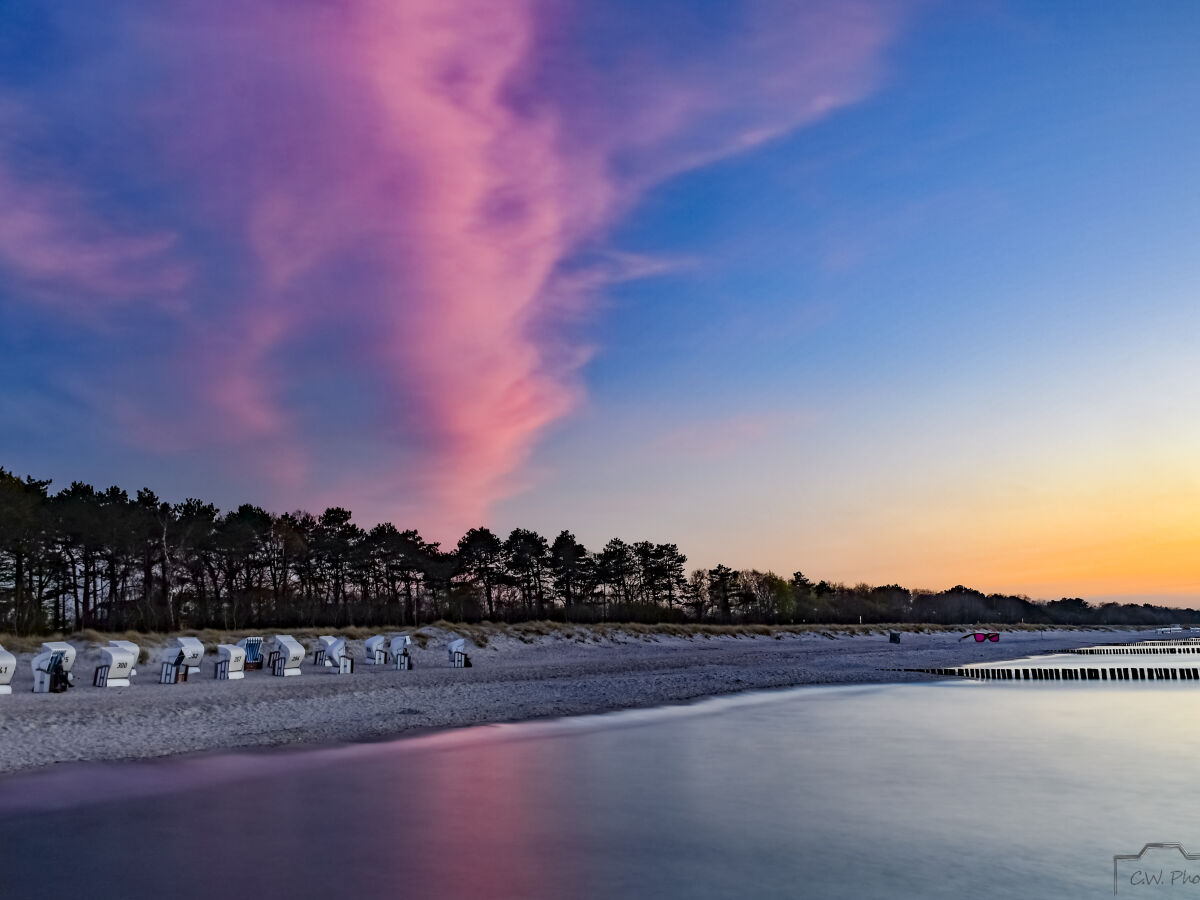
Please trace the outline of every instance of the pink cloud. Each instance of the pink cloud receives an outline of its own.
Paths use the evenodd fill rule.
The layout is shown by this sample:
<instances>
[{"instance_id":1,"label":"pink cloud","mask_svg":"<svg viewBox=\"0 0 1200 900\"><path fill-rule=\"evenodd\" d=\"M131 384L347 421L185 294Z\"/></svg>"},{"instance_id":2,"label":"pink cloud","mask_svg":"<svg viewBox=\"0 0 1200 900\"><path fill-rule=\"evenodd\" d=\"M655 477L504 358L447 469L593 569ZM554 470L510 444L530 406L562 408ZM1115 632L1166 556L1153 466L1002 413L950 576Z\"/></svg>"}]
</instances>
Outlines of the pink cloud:
<instances>
[{"instance_id":1,"label":"pink cloud","mask_svg":"<svg viewBox=\"0 0 1200 900\"><path fill-rule=\"evenodd\" d=\"M117 232L90 211L77 189L66 183L30 182L15 177L0 161L0 268L20 279L29 291L57 303L82 296L111 302L150 294L171 295L178 293L188 280L188 268L171 260L169 252L177 240L173 234L162 232L134 235Z\"/></svg>"},{"instance_id":2,"label":"pink cloud","mask_svg":"<svg viewBox=\"0 0 1200 900\"><path fill-rule=\"evenodd\" d=\"M266 0L252 5L208 2L138 12L129 34L154 61L163 81L134 104L169 181L191 185L188 212L251 260L228 290L220 257L194 260L204 285L187 352L175 359L169 376L185 386L176 439L225 448L277 487L276 504L339 502L365 518L412 523L446 539L483 520L490 504L512 490L534 442L581 397L578 369L589 352L571 323L605 282L654 273L673 263L602 252L605 233L655 185L679 173L761 145L864 96L878 80L879 55L898 27L890 6L866 2L756 2L717 26L678 30L680 8L611 11L615 56L592 60L581 52L599 8L530 0L361 0L315 4ZM50 199L22 193L0 176L0 261L116 295L162 288L169 269L146 267L170 248L170 238L93 235ZM333 409L313 398L341 378L348 385ZM586 250L601 261L590 267L571 266L572 257ZM367 448L341 465L335 448Z\"/></svg>"}]
</instances>

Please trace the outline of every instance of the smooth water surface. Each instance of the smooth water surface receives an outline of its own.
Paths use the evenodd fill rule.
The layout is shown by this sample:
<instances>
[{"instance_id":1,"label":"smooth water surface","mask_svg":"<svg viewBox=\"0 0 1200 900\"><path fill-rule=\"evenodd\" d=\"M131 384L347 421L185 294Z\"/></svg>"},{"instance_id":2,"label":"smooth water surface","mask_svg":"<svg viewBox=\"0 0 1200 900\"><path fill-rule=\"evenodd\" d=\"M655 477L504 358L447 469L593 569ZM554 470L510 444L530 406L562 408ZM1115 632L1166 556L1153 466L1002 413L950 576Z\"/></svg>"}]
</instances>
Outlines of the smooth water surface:
<instances>
[{"instance_id":1,"label":"smooth water surface","mask_svg":"<svg viewBox=\"0 0 1200 900\"><path fill-rule=\"evenodd\" d=\"M1189 684L988 685L961 682L802 689L713 700L693 706L451 732L382 744L107 765L76 766L0 781L0 897L388 897L692 897L823 898L1112 897L1114 854L1134 854L1149 842L1176 842L1200 852L1198 688ZM1200 896L1200 888L1148 891L1124 885L1119 895Z\"/></svg>"}]
</instances>

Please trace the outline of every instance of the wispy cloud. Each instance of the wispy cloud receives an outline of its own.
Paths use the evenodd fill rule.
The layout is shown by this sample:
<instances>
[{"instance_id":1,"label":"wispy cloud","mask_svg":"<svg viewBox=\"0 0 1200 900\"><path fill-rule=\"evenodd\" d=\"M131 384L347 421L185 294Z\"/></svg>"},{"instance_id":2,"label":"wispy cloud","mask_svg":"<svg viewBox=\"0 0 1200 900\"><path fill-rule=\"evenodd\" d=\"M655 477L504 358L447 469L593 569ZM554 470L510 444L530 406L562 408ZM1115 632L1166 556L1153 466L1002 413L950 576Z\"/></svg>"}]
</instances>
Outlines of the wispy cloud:
<instances>
[{"instance_id":1,"label":"wispy cloud","mask_svg":"<svg viewBox=\"0 0 1200 900\"><path fill-rule=\"evenodd\" d=\"M0 168L0 260L25 279L52 279L110 296L182 289L185 270L164 261L187 257L191 316L180 355L149 376L177 380L181 401L152 415L178 418L173 432L194 445L209 443L276 486L275 503L344 501L368 519L403 519L445 537L484 518L489 505L507 492L537 437L578 402L586 342L579 334L578 313L606 282L657 273L673 263L617 255L603 248L604 235L657 184L679 173L754 148L864 96L878 83L881 52L899 27L891 4L760 2L704 12L692 4L583 5L529 0L356 0L335 4L260 1L121 7L122 62L98 59L121 88L110 100L117 119L139 122L139 161L158 167L177 198L182 230L211 236L182 245L158 230L131 236L79 215L78 204L25 187ZM143 69L155 72L153 95L134 76ZM117 132L105 136L119 155L124 147Z\"/></svg>"},{"instance_id":2,"label":"wispy cloud","mask_svg":"<svg viewBox=\"0 0 1200 900\"><path fill-rule=\"evenodd\" d=\"M27 182L5 168L0 158L0 269L45 303L81 305L99 299L108 303L142 298L148 295L176 295L186 284L189 274L186 266L172 259L170 252L176 242L176 235L162 232L127 234L111 227L89 211L78 189L68 182Z\"/></svg>"}]
</instances>

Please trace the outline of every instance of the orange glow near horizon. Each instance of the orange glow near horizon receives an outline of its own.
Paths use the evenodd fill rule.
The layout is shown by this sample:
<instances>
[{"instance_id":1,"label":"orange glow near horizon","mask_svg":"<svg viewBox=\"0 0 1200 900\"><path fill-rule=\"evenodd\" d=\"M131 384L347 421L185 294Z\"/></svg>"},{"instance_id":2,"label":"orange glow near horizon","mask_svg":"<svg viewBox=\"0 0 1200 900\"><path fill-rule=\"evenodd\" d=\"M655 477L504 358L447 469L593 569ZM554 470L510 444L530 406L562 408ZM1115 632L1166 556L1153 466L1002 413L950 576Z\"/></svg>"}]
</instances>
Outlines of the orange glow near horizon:
<instances>
[{"instance_id":1,"label":"orange glow near horizon","mask_svg":"<svg viewBox=\"0 0 1200 900\"><path fill-rule=\"evenodd\" d=\"M972 473L914 473L904 490L885 494L883 486L859 485L855 495L888 498L839 506L834 492L809 509L817 523L798 527L798 534L773 536L756 549L741 546L738 561L752 568L769 568L786 577L797 567L811 578L848 583L893 584L938 590L961 584L989 592L1024 594L1039 600L1077 595L1101 603L1107 597L1193 604L1200 596L1200 483L1178 459L1122 469L1100 454L1086 462L1065 462L1034 472L1019 472L1002 465L980 466L992 474L985 481ZM708 552L695 555L694 561L704 566Z\"/></svg>"}]
</instances>

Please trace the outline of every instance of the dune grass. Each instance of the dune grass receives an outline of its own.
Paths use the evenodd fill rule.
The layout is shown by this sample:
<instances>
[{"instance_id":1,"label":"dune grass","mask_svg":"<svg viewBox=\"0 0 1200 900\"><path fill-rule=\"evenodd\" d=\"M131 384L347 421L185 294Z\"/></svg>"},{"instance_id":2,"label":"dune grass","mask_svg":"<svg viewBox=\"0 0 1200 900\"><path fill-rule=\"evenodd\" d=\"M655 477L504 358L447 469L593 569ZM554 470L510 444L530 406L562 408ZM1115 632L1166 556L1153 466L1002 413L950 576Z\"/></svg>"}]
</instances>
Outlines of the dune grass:
<instances>
[{"instance_id":1,"label":"dune grass","mask_svg":"<svg viewBox=\"0 0 1200 900\"><path fill-rule=\"evenodd\" d=\"M1153 626L1089 626L981 623L973 625L944 625L928 623L882 623L858 625L804 624L769 625L761 624L717 625L703 624L573 623L539 620L511 623L498 622L458 623L441 620L416 628L398 626L292 629L287 632L306 645L312 645L320 634L332 634L350 640L362 640L379 633L408 631L417 647L424 649L452 634L467 639L478 648L487 647L494 638L508 638L528 644L555 639L582 643L623 642L632 640L653 641L663 637L709 640L721 637L782 639L791 636L816 635L831 639L859 635L882 635L892 631L921 634L962 633L979 630L1006 632L1153 630ZM0 634L0 645L12 652L34 653L45 640L65 640L76 644L103 645L111 639L126 639L142 645L157 646L170 639L168 634L131 631L109 632L87 629L44 637ZM235 643L246 636L270 636L275 630L262 628L233 630L187 629L177 634L199 638L208 652L214 653L219 643Z\"/></svg>"}]
</instances>

